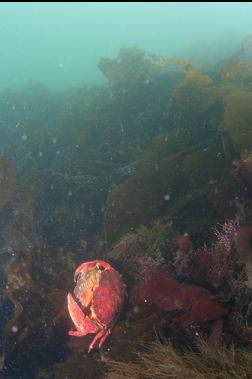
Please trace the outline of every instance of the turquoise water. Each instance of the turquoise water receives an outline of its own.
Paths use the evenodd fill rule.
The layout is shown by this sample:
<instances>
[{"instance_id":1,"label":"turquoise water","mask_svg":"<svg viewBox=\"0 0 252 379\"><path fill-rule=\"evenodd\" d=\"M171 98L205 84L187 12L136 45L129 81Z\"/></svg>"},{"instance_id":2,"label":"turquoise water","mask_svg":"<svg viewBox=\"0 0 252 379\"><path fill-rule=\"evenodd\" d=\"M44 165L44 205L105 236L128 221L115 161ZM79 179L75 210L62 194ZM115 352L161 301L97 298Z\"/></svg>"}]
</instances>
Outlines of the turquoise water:
<instances>
[{"instance_id":1,"label":"turquoise water","mask_svg":"<svg viewBox=\"0 0 252 379\"><path fill-rule=\"evenodd\" d=\"M121 47L137 46L161 55L181 57L210 62L230 54L236 47L242 37L251 32L251 25L252 7L250 3L135 3L46 3L14 3L1 3L0 10L0 53L1 57L0 76L0 88L15 87L30 80L39 81L53 89L60 90L83 84L103 83L104 79L96 66L101 57L115 56Z\"/></svg>"}]
</instances>

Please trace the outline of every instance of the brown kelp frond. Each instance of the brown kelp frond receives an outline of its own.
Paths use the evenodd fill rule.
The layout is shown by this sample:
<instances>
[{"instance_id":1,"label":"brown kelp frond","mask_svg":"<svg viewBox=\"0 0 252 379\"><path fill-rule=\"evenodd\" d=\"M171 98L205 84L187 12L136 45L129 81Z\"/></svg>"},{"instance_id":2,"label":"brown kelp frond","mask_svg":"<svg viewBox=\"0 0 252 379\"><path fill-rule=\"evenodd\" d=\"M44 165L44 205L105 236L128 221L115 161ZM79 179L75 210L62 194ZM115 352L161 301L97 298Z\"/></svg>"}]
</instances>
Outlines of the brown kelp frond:
<instances>
[{"instance_id":1,"label":"brown kelp frond","mask_svg":"<svg viewBox=\"0 0 252 379\"><path fill-rule=\"evenodd\" d=\"M233 347L229 348L225 347L217 347L209 345L203 341L199 341L199 352L191 352L179 353L168 343L163 344L159 342L154 342L147 347L143 352L136 352L136 358L134 362L120 362L112 360L107 360L106 363L108 370L107 378L118 379L122 378L149 379L153 378L158 379L166 379L170 378L175 379L189 378L204 379L224 379L239 378L248 379L252 377L252 369L251 365L252 351L237 350Z\"/></svg>"}]
</instances>

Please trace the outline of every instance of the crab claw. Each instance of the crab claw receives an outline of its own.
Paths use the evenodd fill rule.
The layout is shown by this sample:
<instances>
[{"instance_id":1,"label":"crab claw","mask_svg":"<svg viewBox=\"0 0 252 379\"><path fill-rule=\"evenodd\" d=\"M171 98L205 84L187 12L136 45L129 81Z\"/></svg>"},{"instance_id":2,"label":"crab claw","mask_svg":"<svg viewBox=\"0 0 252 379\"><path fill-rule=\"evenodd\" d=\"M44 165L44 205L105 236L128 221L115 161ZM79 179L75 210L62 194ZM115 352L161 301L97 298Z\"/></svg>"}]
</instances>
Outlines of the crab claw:
<instances>
[{"instance_id":1,"label":"crab claw","mask_svg":"<svg viewBox=\"0 0 252 379\"><path fill-rule=\"evenodd\" d=\"M87 272L91 270L96 268L99 269L111 269L111 265L106 262L98 260L93 260L95 261L86 262L80 265L76 270L74 276L74 281L77 282L78 276L83 272Z\"/></svg>"},{"instance_id":2,"label":"crab claw","mask_svg":"<svg viewBox=\"0 0 252 379\"><path fill-rule=\"evenodd\" d=\"M69 335L78 336L83 336L90 333L96 333L99 331L99 327L96 322L92 321L84 312L78 304L74 299L72 295L69 292L68 297L68 307L69 313L74 324L77 330L75 331L71 331L70 330Z\"/></svg>"}]
</instances>

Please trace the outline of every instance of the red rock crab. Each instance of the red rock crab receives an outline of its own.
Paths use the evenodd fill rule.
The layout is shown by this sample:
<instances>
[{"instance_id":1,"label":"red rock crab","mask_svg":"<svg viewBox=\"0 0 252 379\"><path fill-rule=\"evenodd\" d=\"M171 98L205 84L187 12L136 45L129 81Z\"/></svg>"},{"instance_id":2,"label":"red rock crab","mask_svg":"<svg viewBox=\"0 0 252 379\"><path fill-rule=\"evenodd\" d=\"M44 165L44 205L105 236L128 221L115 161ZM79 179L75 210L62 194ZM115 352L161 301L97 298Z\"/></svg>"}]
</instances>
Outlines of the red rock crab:
<instances>
[{"instance_id":1,"label":"red rock crab","mask_svg":"<svg viewBox=\"0 0 252 379\"><path fill-rule=\"evenodd\" d=\"M68 293L68 308L70 316L75 326L76 330L69 331L69 335L81 337L93 333L97 334L89 345L88 354L93 348L98 340L100 349L111 332L122 308L126 292L125 287L120 275L109 263L103 261L95 260L81 264L76 270L74 277L76 284L74 291L74 296Z\"/></svg>"}]
</instances>

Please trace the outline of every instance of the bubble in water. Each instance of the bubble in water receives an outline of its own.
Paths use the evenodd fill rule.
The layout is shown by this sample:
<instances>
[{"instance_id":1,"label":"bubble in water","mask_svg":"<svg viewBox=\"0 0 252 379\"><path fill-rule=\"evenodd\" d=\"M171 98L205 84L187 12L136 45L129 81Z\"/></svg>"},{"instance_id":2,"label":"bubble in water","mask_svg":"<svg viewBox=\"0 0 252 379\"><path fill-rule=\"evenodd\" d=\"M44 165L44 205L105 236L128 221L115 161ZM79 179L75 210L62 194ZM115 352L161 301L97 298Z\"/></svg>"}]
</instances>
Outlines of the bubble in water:
<instances>
[{"instance_id":1,"label":"bubble in water","mask_svg":"<svg viewBox=\"0 0 252 379\"><path fill-rule=\"evenodd\" d=\"M170 196L169 194L165 194L164 199L165 201L169 201L171 197Z\"/></svg>"}]
</instances>

